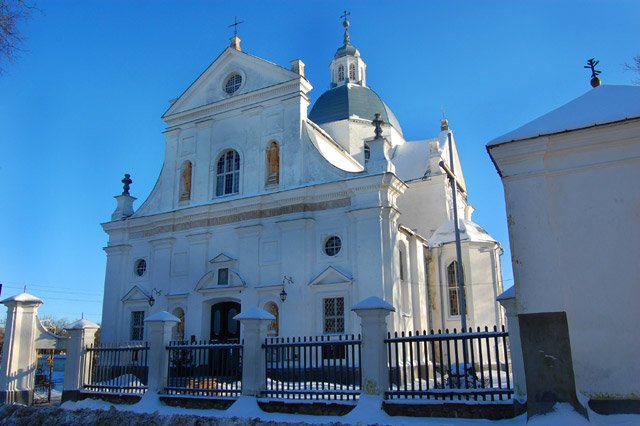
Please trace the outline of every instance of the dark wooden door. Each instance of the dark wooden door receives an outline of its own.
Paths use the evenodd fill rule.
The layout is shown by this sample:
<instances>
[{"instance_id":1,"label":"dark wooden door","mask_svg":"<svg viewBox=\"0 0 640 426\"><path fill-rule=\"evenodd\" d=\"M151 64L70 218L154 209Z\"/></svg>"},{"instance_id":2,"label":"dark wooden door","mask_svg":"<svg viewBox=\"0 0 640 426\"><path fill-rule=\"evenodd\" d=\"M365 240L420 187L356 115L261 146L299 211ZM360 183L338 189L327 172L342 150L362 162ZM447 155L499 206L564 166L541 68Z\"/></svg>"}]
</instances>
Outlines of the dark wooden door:
<instances>
[{"instance_id":1,"label":"dark wooden door","mask_svg":"<svg viewBox=\"0 0 640 426\"><path fill-rule=\"evenodd\" d=\"M232 318L240 313L240 304L235 302L222 302L211 306L211 328L210 339L222 343L238 343L240 335L240 322Z\"/></svg>"}]
</instances>

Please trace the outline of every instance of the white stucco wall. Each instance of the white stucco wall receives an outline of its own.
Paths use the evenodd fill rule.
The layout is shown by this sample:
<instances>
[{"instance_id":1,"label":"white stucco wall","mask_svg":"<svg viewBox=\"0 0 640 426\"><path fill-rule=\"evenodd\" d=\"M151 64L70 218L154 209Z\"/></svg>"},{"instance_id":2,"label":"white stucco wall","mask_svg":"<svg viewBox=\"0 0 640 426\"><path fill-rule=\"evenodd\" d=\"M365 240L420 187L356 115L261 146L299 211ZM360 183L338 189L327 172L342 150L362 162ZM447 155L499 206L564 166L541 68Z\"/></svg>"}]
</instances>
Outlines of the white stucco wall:
<instances>
[{"instance_id":1,"label":"white stucco wall","mask_svg":"<svg viewBox=\"0 0 640 426\"><path fill-rule=\"evenodd\" d=\"M640 366L636 358L640 350L640 339L635 338L640 317L639 301L640 251L637 243L640 238L640 121L636 119L612 124L505 144L489 148L502 174L507 208L518 313L531 313L565 311L567 315L577 389L591 397L606 398L637 398L640 393Z\"/></svg>"}]
</instances>

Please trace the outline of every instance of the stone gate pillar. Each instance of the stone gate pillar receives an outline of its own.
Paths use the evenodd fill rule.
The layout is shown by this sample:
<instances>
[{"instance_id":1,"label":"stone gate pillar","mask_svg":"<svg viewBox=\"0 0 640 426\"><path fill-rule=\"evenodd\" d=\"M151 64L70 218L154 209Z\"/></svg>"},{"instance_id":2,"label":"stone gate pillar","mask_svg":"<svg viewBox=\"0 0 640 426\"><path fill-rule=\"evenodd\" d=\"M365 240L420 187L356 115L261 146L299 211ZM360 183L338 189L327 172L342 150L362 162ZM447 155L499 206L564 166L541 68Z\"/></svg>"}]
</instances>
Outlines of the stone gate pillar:
<instances>
[{"instance_id":1,"label":"stone gate pillar","mask_svg":"<svg viewBox=\"0 0 640 426\"><path fill-rule=\"evenodd\" d=\"M86 347L95 342L95 335L100 326L86 319L81 319L72 324L69 328L66 329L69 335L69 339L67 343L63 387L62 402L69 400L74 401L78 400L81 389L83 385L83 379L87 378L89 373L88 369L89 365L88 360L84 356Z\"/></svg>"},{"instance_id":2,"label":"stone gate pillar","mask_svg":"<svg viewBox=\"0 0 640 426\"><path fill-rule=\"evenodd\" d=\"M242 358L243 362L242 369L242 395L259 397L264 390L266 379L266 368L265 361L262 350L262 344L266 337L267 327L269 322L274 320L275 318L272 314L258 307L252 307L235 316L234 319L240 321L244 331L244 342Z\"/></svg>"},{"instance_id":3,"label":"stone gate pillar","mask_svg":"<svg viewBox=\"0 0 640 426\"><path fill-rule=\"evenodd\" d=\"M33 402L34 382L34 374L36 367L35 339L36 335L37 309L44 302L37 297L26 293L21 293L1 301L8 309L4 341L2 361L0 365L0 402L6 404L17 403L29 405Z\"/></svg>"},{"instance_id":4,"label":"stone gate pillar","mask_svg":"<svg viewBox=\"0 0 640 426\"><path fill-rule=\"evenodd\" d=\"M361 386L363 394L383 396L389 385L389 379L387 353L384 341L386 337L387 330L386 317L396 310L393 306L376 296L372 296L358 303L351 308L361 319L361 326L362 330L361 337L362 341L361 348L361 367L362 382Z\"/></svg>"},{"instance_id":5,"label":"stone gate pillar","mask_svg":"<svg viewBox=\"0 0 640 426\"><path fill-rule=\"evenodd\" d=\"M163 392L167 382L168 366L169 359L168 354L167 347L171 339L173 327L181 321L178 318L166 311L160 311L150 316L144 320L149 343L148 364L148 392L152 392L159 393Z\"/></svg>"}]
</instances>

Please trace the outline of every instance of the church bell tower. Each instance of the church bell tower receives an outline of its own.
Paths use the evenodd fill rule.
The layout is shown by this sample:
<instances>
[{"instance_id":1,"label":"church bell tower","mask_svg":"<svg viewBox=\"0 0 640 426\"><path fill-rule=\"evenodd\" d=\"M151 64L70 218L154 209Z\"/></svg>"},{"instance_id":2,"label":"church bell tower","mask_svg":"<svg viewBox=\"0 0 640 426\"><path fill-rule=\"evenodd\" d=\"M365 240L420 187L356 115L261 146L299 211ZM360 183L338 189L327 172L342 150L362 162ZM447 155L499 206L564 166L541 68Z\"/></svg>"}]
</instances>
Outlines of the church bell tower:
<instances>
[{"instance_id":1,"label":"church bell tower","mask_svg":"<svg viewBox=\"0 0 640 426\"><path fill-rule=\"evenodd\" d=\"M331 79L331 87L334 88L348 83L362 86L366 86L366 63L363 61L357 48L350 43L350 38L349 29L350 23L347 19L349 14L346 10L342 16L343 20L344 34L343 45L336 52L330 65Z\"/></svg>"}]
</instances>

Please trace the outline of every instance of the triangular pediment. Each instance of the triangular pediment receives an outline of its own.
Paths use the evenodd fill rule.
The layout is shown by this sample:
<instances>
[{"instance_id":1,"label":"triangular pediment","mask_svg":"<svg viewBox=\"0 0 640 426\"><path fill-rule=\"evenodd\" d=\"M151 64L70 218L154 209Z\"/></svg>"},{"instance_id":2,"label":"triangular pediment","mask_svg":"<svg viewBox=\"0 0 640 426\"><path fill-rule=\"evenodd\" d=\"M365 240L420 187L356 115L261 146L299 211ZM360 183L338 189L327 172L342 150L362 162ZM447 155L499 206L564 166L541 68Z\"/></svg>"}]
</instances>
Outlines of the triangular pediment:
<instances>
[{"instance_id":1,"label":"triangular pediment","mask_svg":"<svg viewBox=\"0 0 640 426\"><path fill-rule=\"evenodd\" d=\"M329 266L309 283L309 285L317 285L340 284L348 284L352 282L353 278L347 274L340 271L331 266Z\"/></svg>"},{"instance_id":2,"label":"triangular pediment","mask_svg":"<svg viewBox=\"0 0 640 426\"><path fill-rule=\"evenodd\" d=\"M122 299L122 302L139 301L148 301L150 297L150 293L143 288L135 284L125 295Z\"/></svg>"},{"instance_id":3,"label":"triangular pediment","mask_svg":"<svg viewBox=\"0 0 640 426\"><path fill-rule=\"evenodd\" d=\"M238 98L245 94L301 77L298 74L265 60L231 48L226 48L205 70L171 105L165 113L163 118L206 105L226 100L232 97ZM237 91L232 96L225 92L224 87L228 77L237 72L242 78L242 83Z\"/></svg>"},{"instance_id":4,"label":"triangular pediment","mask_svg":"<svg viewBox=\"0 0 640 426\"><path fill-rule=\"evenodd\" d=\"M234 262L238 260L234 258L223 252L222 252L210 260L209 261L210 263L215 264L223 263L228 262Z\"/></svg>"}]
</instances>

